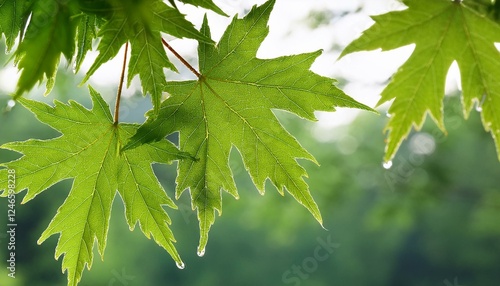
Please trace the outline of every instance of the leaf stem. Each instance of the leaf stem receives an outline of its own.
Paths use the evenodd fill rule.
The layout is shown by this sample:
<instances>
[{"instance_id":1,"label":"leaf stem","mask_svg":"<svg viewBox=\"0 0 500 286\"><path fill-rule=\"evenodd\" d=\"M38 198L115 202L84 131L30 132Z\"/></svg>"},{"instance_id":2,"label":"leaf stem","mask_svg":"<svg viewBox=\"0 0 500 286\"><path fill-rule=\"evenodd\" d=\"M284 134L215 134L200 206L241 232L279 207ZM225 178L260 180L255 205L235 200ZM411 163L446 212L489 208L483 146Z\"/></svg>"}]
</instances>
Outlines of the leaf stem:
<instances>
[{"instance_id":1,"label":"leaf stem","mask_svg":"<svg viewBox=\"0 0 500 286\"><path fill-rule=\"evenodd\" d=\"M114 115L114 125L117 125L119 120L119 113L121 97L123 86L125 74L126 64L127 60L128 46L128 41L125 45L125 51L124 55L122 71L121 73L119 85L117 93L115 108Z\"/></svg>"},{"instance_id":2,"label":"leaf stem","mask_svg":"<svg viewBox=\"0 0 500 286\"><path fill-rule=\"evenodd\" d=\"M163 39L162 40L163 45L175 55L187 68L199 78L201 78L201 74L194 68L179 54Z\"/></svg>"}]
</instances>

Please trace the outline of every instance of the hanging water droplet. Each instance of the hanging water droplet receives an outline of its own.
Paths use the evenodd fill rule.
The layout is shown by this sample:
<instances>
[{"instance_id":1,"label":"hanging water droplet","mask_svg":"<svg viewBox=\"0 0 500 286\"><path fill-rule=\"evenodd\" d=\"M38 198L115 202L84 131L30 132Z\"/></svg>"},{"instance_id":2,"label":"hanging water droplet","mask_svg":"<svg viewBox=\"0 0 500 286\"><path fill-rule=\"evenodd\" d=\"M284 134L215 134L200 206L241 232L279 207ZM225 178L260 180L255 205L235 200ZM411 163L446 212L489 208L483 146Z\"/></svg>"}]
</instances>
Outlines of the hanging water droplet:
<instances>
[{"instance_id":1,"label":"hanging water droplet","mask_svg":"<svg viewBox=\"0 0 500 286\"><path fill-rule=\"evenodd\" d=\"M386 162L385 162L382 164L383 168L388 169L390 169L391 168L393 164L392 161L388 161Z\"/></svg>"},{"instance_id":2,"label":"hanging water droplet","mask_svg":"<svg viewBox=\"0 0 500 286\"><path fill-rule=\"evenodd\" d=\"M182 262L176 262L176 266L180 269L184 269L185 268L185 264Z\"/></svg>"},{"instance_id":3,"label":"hanging water droplet","mask_svg":"<svg viewBox=\"0 0 500 286\"><path fill-rule=\"evenodd\" d=\"M203 257L205 254L205 248L204 248L200 250L198 250L197 254L199 257Z\"/></svg>"},{"instance_id":4,"label":"hanging water droplet","mask_svg":"<svg viewBox=\"0 0 500 286\"><path fill-rule=\"evenodd\" d=\"M482 107L486 99L486 95L484 94L480 102L477 103L476 108L475 108L477 112L482 112L483 108Z\"/></svg>"},{"instance_id":5,"label":"hanging water droplet","mask_svg":"<svg viewBox=\"0 0 500 286\"><path fill-rule=\"evenodd\" d=\"M7 106L8 108L12 108L16 105L16 101L11 99L11 101L10 99L7 103Z\"/></svg>"},{"instance_id":6,"label":"hanging water droplet","mask_svg":"<svg viewBox=\"0 0 500 286\"><path fill-rule=\"evenodd\" d=\"M386 114L386 117L391 118L392 116L388 111Z\"/></svg>"},{"instance_id":7,"label":"hanging water droplet","mask_svg":"<svg viewBox=\"0 0 500 286\"><path fill-rule=\"evenodd\" d=\"M16 105L16 101L11 99L11 100L8 101L4 110L4 112L10 112L15 105Z\"/></svg>"}]
</instances>

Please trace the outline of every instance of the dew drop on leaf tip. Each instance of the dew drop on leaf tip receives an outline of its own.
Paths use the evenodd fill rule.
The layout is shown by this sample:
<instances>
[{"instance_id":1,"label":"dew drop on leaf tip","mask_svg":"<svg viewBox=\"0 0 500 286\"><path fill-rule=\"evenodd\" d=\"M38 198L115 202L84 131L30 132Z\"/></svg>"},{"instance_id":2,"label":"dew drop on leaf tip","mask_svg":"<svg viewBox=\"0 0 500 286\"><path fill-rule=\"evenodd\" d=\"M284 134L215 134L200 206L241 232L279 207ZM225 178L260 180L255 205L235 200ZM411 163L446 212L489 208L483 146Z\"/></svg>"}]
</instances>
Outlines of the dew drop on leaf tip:
<instances>
[{"instance_id":1,"label":"dew drop on leaf tip","mask_svg":"<svg viewBox=\"0 0 500 286\"><path fill-rule=\"evenodd\" d=\"M176 266L180 269L184 269L185 268L185 264L182 262L176 262Z\"/></svg>"},{"instance_id":2,"label":"dew drop on leaf tip","mask_svg":"<svg viewBox=\"0 0 500 286\"><path fill-rule=\"evenodd\" d=\"M388 162L383 162L382 166L384 167L382 168L389 169L391 168L393 164L392 161L386 161Z\"/></svg>"},{"instance_id":3,"label":"dew drop on leaf tip","mask_svg":"<svg viewBox=\"0 0 500 286\"><path fill-rule=\"evenodd\" d=\"M483 108L482 107L486 99L486 95L483 95L481 101L479 102L477 102L476 108L475 108L477 112L482 112Z\"/></svg>"},{"instance_id":4,"label":"dew drop on leaf tip","mask_svg":"<svg viewBox=\"0 0 500 286\"><path fill-rule=\"evenodd\" d=\"M205 254L205 248L202 249L197 251L197 255L200 257L203 257Z\"/></svg>"}]
</instances>

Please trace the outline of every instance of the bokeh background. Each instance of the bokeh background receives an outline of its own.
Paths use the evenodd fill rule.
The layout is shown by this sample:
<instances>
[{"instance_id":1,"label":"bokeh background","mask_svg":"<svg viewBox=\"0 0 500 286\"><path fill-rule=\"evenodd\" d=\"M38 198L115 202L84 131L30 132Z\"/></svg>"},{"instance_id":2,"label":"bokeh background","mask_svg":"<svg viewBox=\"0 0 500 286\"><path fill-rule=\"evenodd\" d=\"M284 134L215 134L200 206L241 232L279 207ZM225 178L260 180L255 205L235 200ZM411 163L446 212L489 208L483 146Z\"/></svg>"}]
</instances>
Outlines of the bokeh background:
<instances>
[{"instance_id":1,"label":"bokeh background","mask_svg":"<svg viewBox=\"0 0 500 286\"><path fill-rule=\"evenodd\" d=\"M166 252L142 234L137 227L132 233L126 224L120 196L115 197L106 252L102 262L96 251L92 270L84 272L81 286L184 285L194 286L225 285L295 285L328 286L333 285L410 286L479 286L500 285L500 186L499 182L500 168L492 139L483 129L477 112L473 112L468 120L463 119L460 103L460 88L452 68L448 82L445 108L447 135L442 134L430 120L420 132L413 132L403 145L388 170L382 166L384 143L385 105L379 108L381 116L347 109L330 114L318 113L319 123L306 122L284 112L276 112L284 126L317 158L320 166L302 161L309 173L307 181L323 215L326 229L322 228L307 211L288 195L281 197L269 183L265 196L259 196L235 151L230 161L241 197L238 201L224 194L223 214L212 228L205 256L201 258L196 255L199 232L196 216L191 210L189 198L185 193L178 202L179 210L168 210L173 220L172 228L178 241L176 245L186 264L185 270L179 270ZM374 107L381 90L397 67L411 52L412 46L395 51L360 54L336 61L341 49L371 23L367 15L380 13L402 6L396 2L385 0L347 1L298 1L278 0L270 22L271 32L259 53L261 58L324 49L324 54L313 67L316 72L337 78L340 86L359 101ZM58 236L53 236L41 245L35 243L68 194L72 181L67 180L55 185L27 204L17 206L17 279L7 279L5 266L0 268L0 285L13 286L29 285L40 286L66 285L66 276L61 273L61 260L53 260ZM39 122L21 106L8 109L8 95L15 86L16 72L5 53L0 54L0 144L30 138L47 139L59 136L57 132ZM76 88L82 78L81 74L76 75L63 63L53 92L45 99L42 88L34 90L29 97L50 102L55 98L64 101L74 99L90 106L87 88ZM139 93L139 83L135 80L126 93L121 109L123 121L142 122L151 102ZM116 62L111 62L89 82L112 102L120 72ZM154 165L155 172L169 195L173 197L176 166ZM243 14L253 5L264 1L217 1L230 14ZM188 40L172 40L172 44L196 66L195 43ZM229 20L210 14L216 36L221 33ZM0 225L0 258L5 261L7 236L4 223ZM201 20L202 13L187 6L180 6L195 22ZM15 153L0 149L0 163L20 157ZM2 199L0 205L1 222L5 221L7 201ZM179 75L169 74L174 79L190 77L185 69Z\"/></svg>"}]
</instances>

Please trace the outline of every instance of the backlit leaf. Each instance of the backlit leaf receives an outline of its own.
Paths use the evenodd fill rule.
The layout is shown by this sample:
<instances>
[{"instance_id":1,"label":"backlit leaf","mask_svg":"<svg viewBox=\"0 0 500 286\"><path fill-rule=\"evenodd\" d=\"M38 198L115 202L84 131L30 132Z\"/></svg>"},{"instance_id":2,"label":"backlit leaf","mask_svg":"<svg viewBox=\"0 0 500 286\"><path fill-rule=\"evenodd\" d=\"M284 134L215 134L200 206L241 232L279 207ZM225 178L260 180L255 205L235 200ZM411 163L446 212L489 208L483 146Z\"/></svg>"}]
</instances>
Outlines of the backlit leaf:
<instances>
[{"instance_id":1,"label":"backlit leaf","mask_svg":"<svg viewBox=\"0 0 500 286\"><path fill-rule=\"evenodd\" d=\"M22 203L26 203L56 183L66 179L73 179L73 184L69 195L39 239L40 244L53 234L61 233L55 255L57 260L63 253L62 269L68 273L68 285L77 285L81 278L85 266L90 269L93 259L93 247L96 240L99 253L103 258L107 238L112 204L117 190L125 205L127 223L131 230L138 224L147 238L151 237L170 254L177 263L183 263L173 244L175 240L169 226L171 220L163 208L164 204L175 209L175 204L167 195L154 174L151 163L169 163L173 160L190 157L179 151L173 144L166 140L143 145L133 150L120 152L120 148L135 132L138 126L131 124L114 124L107 104L97 92L91 89L93 107L90 111L72 100L68 105L56 101L54 107L38 102L22 98L18 100L41 121L62 133L60 137L48 140L32 140L4 144L1 148L15 151L24 154L20 159L0 165L16 171L16 193L28 189ZM7 169L0 169L0 196L7 196Z\"/></svg>"},{"instance_id":2,"label":"backlit leaf","mask_svg":"<svg viewBox=\"0 0 500 286\"><path fill-rule=\"evenodd\" d=\"M495 142L500 160L500 80L500 54L494 43L500 42L500 26L485 16L479 14L461 1L437 0L405 0L408 9L373 17L375 24L363 33L361 37L354 41L344 50L343 55L359 51L379 49L388 50L412 44L416 44L414 52L393 77L390 83L383 92L379 104L395 99L389 110L390 118L386 128L388 132L385 161L391 160L402 142L408 135L412 128L420 129L428 113L432 117L441 130L445 130L443 115L443 100L446 75L453 61L457 62L460 69L463 95L463 113L467 117L475 104L478 105L485 130L490 132Z\"/></svg>"},{"instance_id":3,"label":"backlit leaf","mask_svg":"<svg viewBox=\"0 0 500 286\"><path fill-rule=\"evenodd\" d=\"M177 37L185 37L210 42L207 38L200 34L184 17L178 10L167 5L163 2L154 0L146 1L114 1L112 16L99 32L101 39L98 48L99 54L86 76L85 81L104 63L115 57L123 45L129 40L131 47L131 55L128 73L128 79L129 85L135 74L140 76L143 93L151 95L154 108L158 110L166 80L164 70L166 68L176 71L175 67L168 58L162 44L161 31Z\"/></svg>"},{"instance_id":4,"label":"backlit leaf","mask_svg":"<svg viewBox=\"0 0 500 286\"><path fill-rule=\"evenodd\" d=\"M286 190L299 202L305 206L321 224L321 214L310 193L304 178L308 175L296 159L316 160L283 127L277 119L272 110L277 109L288 111L306 119L316 120L314 111L334 111L334 106L370 109L346 95L334 85L335 80L317 75L309 70L321 51L272 59L260 59L256 57L257 50L268 33L267 23L275 1L269 1L259 7L254 7L244 19L233 19L217 46L200 42L198 51L201 76L197 81L168 82L165 89L172 95L162 103L157 119L150 118L138 131L126 148L130 149L145 143L161 140L168 134L180 131L180 149L195 155L198 161L182 161L179 165L177 181L177 198L186 188L190 190L193 209L197 209L201 232L199 252L203 252L207 242L209 229L215 220L215 210L220 214L222 210L221 192L225 191L238 198L237 190L228 162L230 151L233 147L239 151L255 185L262 194L268 178L281 194ZM206 18L201 31L205 36L211 36Z\"/></svg>"}]
</instances>

